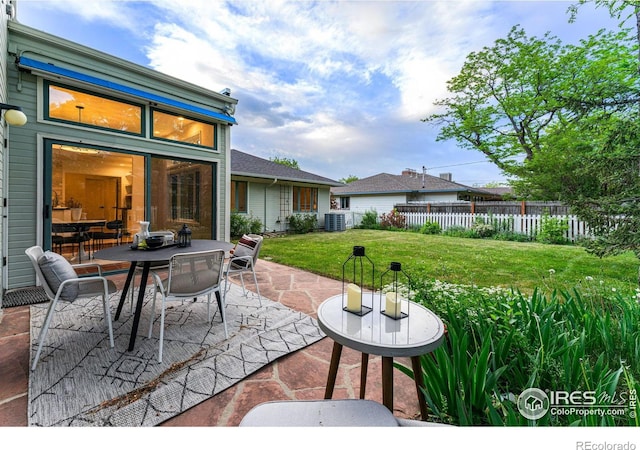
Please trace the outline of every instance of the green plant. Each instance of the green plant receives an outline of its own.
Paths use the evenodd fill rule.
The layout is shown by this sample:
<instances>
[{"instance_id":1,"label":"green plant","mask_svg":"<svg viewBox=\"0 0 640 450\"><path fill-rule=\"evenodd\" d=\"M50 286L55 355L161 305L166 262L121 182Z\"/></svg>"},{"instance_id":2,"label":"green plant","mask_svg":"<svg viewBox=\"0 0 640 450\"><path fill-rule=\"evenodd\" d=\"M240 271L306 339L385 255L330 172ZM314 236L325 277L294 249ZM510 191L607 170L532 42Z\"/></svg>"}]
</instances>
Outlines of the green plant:
<instances>
[{"instance_id":1,"label":"green plant","mask_svg":"<svg viewBox=\"0 0 640 450\"><path fill-rule=\"evenodd\" d=\"M375 210L367 211L363 215L359 228L364 229L379 229L380 227L378 220L378 216Z\"/></svg>"},{"instance_id":2,"label":"green plant","mask_svg":"<svg viewBox=\"0 0 640 450\"><path fill-rule=\"evenodd\" d=\"M438 222L434 221L426 221L419 230L420 233L433 235L434 234L440 234L442 231L441 227Z\"/></svg>"},{"instance_id":3,"label":"green plant","mask_svg":"<svg viewBox=\"0 0 640 450\"><path fill-rule=\"evenodd\" d=\"M289 230L297 234L305 234L315 230L317 227L317 216L314 214L295 214L288 217L289 224Z\"/></svg>"},{"instance_id":4,"label":"green plant","mask_svg":"<svg viewBox=\"0 0 640 450\"><path fill-rule=\"evenodd\" d=\"M474 232L462 226L451 226L442 232L443 235L446 236L462 238L467 238L476 237Z\"/></svg>"},{"instance_id":5,"label":"green plant","mask_svg":"<svg viewBox=\"0 0 640 450\"><path fill-rule=\"evenodd\" d=\"M380 217L380 227L383 229L395 229L399 230L401 229L405 229L406 225L406 218L394 208L391 212L387 213L383 213Z\"/></svg>"},{"instance_id":6,"label":"green plant","mask_svg":"<svg viewBox=\"0 0 640 450\"><path fill-rule=\"evenodd\" d=\"M470 230L478 236L476 237L485 238L490 237L494 235L496 231L495 227L491 220L486 222L483 218L478 217L475 221Z\"/></svg>"},{"instance_id":7,"label":"green plant","mask_svg":"<svg viewBox=\"0 0 640 450\"><path fill-rule=\"evenodd\" d=\"M235 212L230 213L230 235L233 237L238 237L247 234L260 234L263 230L263 226L261 220L252 216Z\"/></svg>"},{"instance_id":8,"label":"green plant","mask_svg":"<svg viewBox=\"0 0 640 450\"><path fill-rule=\"evenodd\" d=\"M610 425L636 425L637 405L630 402L621 404L635 395L640 359L638 346L640 331L634 324L640 319L640 306L637 301L639 291L622 294L616 290L600 291L594 298L594 292L577 288L571 291L555 291L547 296L536 290L529 297L513 291L443 283L439 281L420 280L415 287L416 299L441 316L447 327L447 343L435 351L432 357L421 358L422 376L426 385L424 396L436 420L461 425L524 425L529 422L517 411L516 397L527 388L534 387L549 391L589 392L600 401L591 408L595 414L584 414L584 409L567 410L566 414L550 413L530 424L541 425ZM626 407L625 415L599 415L594 412L603 405L613 408ZM413 375L408 368L402 368L405 373Z\"/></svg>"},{"instance_id":9,"label":"green plant","mask_svg":"<svg viewBox=\"0 0 640 450\"><path fill-rule=\"evenodd\" d=\"M549 244L567 244L571 242L565 237L569 227L567 218L551 217L546 210L541 219L541 224L540 229L536 235L536 241Z\"/></svg>"}]
</instances>

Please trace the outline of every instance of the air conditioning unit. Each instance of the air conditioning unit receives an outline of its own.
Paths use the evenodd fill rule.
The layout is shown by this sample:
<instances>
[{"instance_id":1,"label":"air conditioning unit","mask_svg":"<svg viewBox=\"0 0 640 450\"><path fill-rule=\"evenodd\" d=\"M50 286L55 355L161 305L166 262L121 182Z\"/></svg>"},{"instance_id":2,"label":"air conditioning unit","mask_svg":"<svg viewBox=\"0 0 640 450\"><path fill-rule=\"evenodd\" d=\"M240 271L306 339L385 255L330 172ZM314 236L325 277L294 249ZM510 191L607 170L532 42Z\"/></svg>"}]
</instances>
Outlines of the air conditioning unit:
<instances>
[{"instance_id":1,"label":"air conditioning unit","mask_svg":"<svg viewBox=\"0 0 640 450\"><path fill-rule=\"evenodd\" d=\"M325 231L329 232L340 231L345 231L346 227L345 218L345 214L335 213L329 213L325 215Z\"/></svg>"}]
</instances>

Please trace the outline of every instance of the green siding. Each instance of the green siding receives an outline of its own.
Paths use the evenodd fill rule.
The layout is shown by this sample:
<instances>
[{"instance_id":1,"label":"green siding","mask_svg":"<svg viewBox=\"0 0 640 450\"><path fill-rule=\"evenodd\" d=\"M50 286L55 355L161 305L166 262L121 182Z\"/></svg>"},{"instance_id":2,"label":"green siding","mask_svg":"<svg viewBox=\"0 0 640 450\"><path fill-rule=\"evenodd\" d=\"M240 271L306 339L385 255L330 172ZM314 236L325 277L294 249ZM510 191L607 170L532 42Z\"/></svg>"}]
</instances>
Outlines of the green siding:
<instances>
[{"instance_id":1,"label":"green siding","mask_svg":"<svg viewBox=\"0 0 640 450\"><path fill-rule=\"evenodd\" d=\"M225 239L225 199L227 194L226 163L225 159L230 127L224 124L218 124L217 151L184 146L106 131L76 127L42 120L42 105L37 105L42 82L38 76L23 72L19 75L14 63L8 66L7 93L9 103L22 106L28 118L27 126L10 128L8 159L9 174L8 183L8 247L4 253L8 258L8 288L14 288L35 285L35 274L24 252L27 247L41 243L42 206L39 202L42 196L40 183L43 176L38 167L43 161L43 138L57 138L84 142L115 149L123 149L169 157L189 158L200 161L217 163L218 185L217 213L214 213L218 239ZM28 51L29 57L116 82L195 105L209 108L236 102L232 98L221 95L113 57L40 32L16 23L10 23L9 28L9 52ZM66 84L75 85L65 79L60 81ZM78 86L92 90L89 86Z\"/></svg>"}]
</instances>

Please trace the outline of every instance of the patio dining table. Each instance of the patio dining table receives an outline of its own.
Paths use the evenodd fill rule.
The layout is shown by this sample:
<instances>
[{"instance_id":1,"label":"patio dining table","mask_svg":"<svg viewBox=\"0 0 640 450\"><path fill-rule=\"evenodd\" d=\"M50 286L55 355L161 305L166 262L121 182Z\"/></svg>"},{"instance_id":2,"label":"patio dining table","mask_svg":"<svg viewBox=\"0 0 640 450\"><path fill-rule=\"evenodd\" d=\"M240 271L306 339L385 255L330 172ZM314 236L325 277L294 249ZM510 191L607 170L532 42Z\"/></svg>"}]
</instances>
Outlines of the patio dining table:
<instances>
[{"instance_id":1,"label":"patio dining table","mask_svg":"<svg viewBox=\"0 0 640 450\"><path fill-rule=\"evenodd\" d=\"M158 263L169 260L172 256L178 253L188 253L213 250L222 250L226 252L234 248L234 244L219 240L192 240L190 247L179 247L174 244L161 247L157 249L139 250L134 249L128 244L106 248L98 251L94 255L96 259L101 259L113 261L129 261L130 265L128 273L118 305L114 319L118 320L129 289L135 273L136 266L142 263L142 273L129 344L128 352L134 349L148 277L152 263ZM218 304L221 304L220 294L216 293Z\"/></svg>"}]
</instances>

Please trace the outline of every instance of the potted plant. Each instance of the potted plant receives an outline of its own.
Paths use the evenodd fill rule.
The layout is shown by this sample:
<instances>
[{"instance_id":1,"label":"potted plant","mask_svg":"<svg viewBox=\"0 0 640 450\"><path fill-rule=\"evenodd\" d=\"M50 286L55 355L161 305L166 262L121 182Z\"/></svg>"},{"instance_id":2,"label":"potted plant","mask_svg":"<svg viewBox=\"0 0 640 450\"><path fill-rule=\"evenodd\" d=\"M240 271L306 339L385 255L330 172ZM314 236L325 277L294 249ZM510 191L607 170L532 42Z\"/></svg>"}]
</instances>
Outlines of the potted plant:
<instances>
[{"instance_id":1,"label":"potted plant","mask_svg":"<svg viewBox=\"0 0 640 450\"><path fill-rule=\"evenodd\" d=\"M77 201L72 197L66 202L66 206L70 209L71 213L71 219L74 221L79 221L82 216L82 204Z\"/></svg>"}]
</instances>

